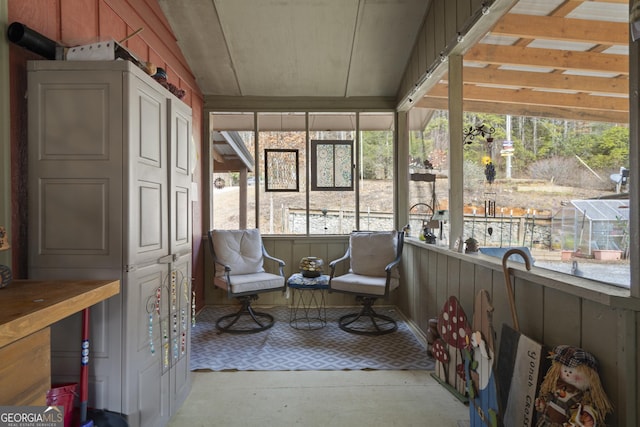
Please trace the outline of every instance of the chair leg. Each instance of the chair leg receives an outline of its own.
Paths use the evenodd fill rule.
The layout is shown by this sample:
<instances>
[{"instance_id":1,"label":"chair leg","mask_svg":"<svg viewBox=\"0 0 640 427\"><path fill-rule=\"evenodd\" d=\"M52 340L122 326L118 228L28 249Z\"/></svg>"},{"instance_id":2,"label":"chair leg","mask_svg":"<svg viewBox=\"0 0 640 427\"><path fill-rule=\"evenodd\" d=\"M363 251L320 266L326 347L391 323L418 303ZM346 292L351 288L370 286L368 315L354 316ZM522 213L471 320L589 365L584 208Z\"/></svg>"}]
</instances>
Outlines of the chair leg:
<instances>
[{"instance_id":1,"label":"chair leg","mask_svg":"<svg viewBox=\"0 0 640 427\"><path fill-rule=\"evenodd\" d=\"M361 312L348 314L339 318L339 328L347 332L362 335L381 335L390 333L396 331L398 326L395 320L388 316L377 313L373 308L373 304L377 298L371 297L357 297L357 301L361 301L362 307ZM368 317L371 323L361 322L357 325L355 323L363 317Z\"/></svg>"},{"instance_id":2,"label":"chair leg","mask_svg":"<svg viewBox=\"0 0 640 427\"><path fill-rule=\"evenodd\" d=\"M273 316L267 313L255 311L251 305L251 301L259 299L257 295L247 295L249 296L237 297L241 304L241 308L237 312L220 317L215 324L220 333L226 332L239 334L246 333L254 333L266 330L272 327L274 323L274 319ZM242 327L234 328L233 327L242 317L248 315L257 326L255 327L246 326L246 322L244 322Z\"/></svg>"}]
</instances>

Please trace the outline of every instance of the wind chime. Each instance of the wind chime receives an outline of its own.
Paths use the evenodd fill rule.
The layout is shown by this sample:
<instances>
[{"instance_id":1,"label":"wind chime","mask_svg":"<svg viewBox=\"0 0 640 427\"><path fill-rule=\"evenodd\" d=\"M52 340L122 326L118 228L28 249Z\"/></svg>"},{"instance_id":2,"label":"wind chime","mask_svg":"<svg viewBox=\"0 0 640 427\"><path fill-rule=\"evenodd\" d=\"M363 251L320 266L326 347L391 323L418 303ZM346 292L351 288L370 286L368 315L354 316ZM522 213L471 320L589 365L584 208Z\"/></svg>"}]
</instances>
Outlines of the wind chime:
<instances>
[{"instance_id":1,"label":"wind chime","mask_svg":"<svg viewBox=\"0 0 640 427\"><path fill-rule=\"evenodd\" d=\"M482 161L485 166L484 174L488 183L491 184L494 182L496 174L495 168L491 156L494 140L492 136L495 132L495 128L488 126L483 123L481 123L475 126L471 126L463 131L463 142L466 144L471 144L476 137L480 137L485 138L487 151L487 155L483 157Z\"/></svg>"},{"instance_id":2,"label":"wind chime","mask_svg":"<svg viewBox=\"0 0 640 427\"><path fill-rule=\"evenodd\" d=\"M152 355L156 353L154 326L156 322L160 329L160 338L163 369L167 369L178 359L186 354L187 346L187 328L189 321L189 310L191 315L191 326L195 327L195 314L196 308L195 291L190 293L188 284L180 271L172 270L164 279L162 285L156 288L153 294L147 298L146 307L148 322L148 330L149 350ZM163 315L163 303L168 312Z\"/></svg>"}]
</instances>

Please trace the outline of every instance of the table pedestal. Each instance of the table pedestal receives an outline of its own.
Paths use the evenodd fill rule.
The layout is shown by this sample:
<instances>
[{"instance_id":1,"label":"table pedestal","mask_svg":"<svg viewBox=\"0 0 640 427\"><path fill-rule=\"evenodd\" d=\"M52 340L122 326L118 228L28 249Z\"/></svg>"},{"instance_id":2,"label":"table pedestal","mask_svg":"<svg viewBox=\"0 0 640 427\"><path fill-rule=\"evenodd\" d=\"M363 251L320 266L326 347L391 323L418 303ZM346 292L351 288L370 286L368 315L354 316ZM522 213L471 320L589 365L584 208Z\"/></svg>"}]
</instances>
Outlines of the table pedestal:
<instances>
[{"instance_id":1,"label":"table pedestal","mask_svg":"<svg viewBox=\"0 0 640 427\"><path fill-rule=\"evenodd\" d=\"M314 278L309 278L303 277L300 273L296 273L289 278L287 282L288 287L293 290L293 303L290 309L290 325L297 329L319 329L325 327L327 322L326 311L325 292L329 287L329 275L324 275Z\"/></svg>"}]
</instances>

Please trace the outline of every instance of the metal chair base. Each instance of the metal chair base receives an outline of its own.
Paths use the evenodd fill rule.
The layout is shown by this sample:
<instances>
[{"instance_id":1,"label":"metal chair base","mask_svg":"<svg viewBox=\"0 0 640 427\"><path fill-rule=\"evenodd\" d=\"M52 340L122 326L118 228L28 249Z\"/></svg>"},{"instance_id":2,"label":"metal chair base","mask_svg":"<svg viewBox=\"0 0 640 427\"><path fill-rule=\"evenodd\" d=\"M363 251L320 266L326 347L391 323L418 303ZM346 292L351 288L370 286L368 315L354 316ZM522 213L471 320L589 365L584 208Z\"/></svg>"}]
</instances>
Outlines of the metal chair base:
<instances>
[{"instance_id":1,"label":"metal chair base","mask_svg":"<svg viewBox=\"0 0 640 427\"><path fill-rule=\"evenodd\" d=\"M220 333L225 332L235 334L257 333L271 328L274 324L274 317L267 313L254 311L251 305L251 301L259 299L257 295L249 295L236 298L241 302L241 308L235 313L220 317L216 322L216 327ZM232 328L240 319L247 316L251 317L245 322L241 322L242 327Z\"/></svg>"},{"instance_id":2,"label":"metal chair base","mask_svg":"<svg viewBox=\"0 0 640 427\"><path fill-rule=\"evenodd\" d=\"M375 297L357 297L357 301L361 302L363 306L359 313L353 313L342 316L339 320L339 328L347 332L362 335L382 335L394 332L398 327L395 320L388 316L377 313L372 306L376 299ZM364 318L362 322L355 323L362 318ZM369 322L365 321L368 317Z\"/></svg>"}]
</instances>

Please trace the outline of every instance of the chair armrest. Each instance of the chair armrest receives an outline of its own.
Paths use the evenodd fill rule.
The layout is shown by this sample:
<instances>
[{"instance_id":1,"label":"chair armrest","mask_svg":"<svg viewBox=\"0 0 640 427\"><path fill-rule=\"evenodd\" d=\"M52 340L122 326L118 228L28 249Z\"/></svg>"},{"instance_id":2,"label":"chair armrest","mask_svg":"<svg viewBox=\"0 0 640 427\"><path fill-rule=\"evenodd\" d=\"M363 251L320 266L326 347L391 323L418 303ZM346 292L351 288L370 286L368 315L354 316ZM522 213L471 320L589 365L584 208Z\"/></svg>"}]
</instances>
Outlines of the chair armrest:
<instances>
[{"instance_id":1,"label":"chair armrest","mask_svg":"<svg viewBox=\"0 0 640 427\"><path fill-rule=\"evenodd\" d=\"M229 265L227 265L223 263L217 258L213 244L213 237L212 230L211 230L207 232L208 238L208 240L210 253L214 262L214 272L216 271L215 270L218 265L223 266L226 273L227 273L231 270Z\"/></svg>"},{"instance_id":2,"label":"chair armrest","mask_svg":"<svg viewBox=\"0 0 640 427\"><path fill-rule=\"evenodd\" d=\"M400 232L398 233L397 242L397 257L390 263L385 267L385 271L389 274L392 268L396 266L400 263L402 255L403 250L404 238L404 232Z\"/></svg>"},{"instance_id":3,"label":"chair armrest","mask_svg":"<svg viewBox=\"0 0 640 427\"><path fill-rule=\"evenodd\" d=\"M264 246L262 247L263 257L266 259L276 262L278 265L279 275L283 277L285 276L284 273L285 262L282 260L269 255Z\"/></svg>"},{"instance_id":4,"label":"chair armrest","mask_svg":"<svg viewBox=\"0 0 640 427\"><path fill-rule=\"evenodd\" d=\"M223 264L220 262L216 260L214 260L214 274L218 267L218 266L222 267L223 271L224 269L225 274L230 272L231 270L230 266L228 265Z\"/></svg>"},{"instance_id":5,"label":"chair armrest","mask_svg":"<svg viewBox=\"0 0 640 427\"><path fill-rule=\"evenodd\" d=\"M390 272L392 268L393 268L399 264L401 260L401 257L397 257L395 260L390 263L385 267L385 271Z\"/></svg>"},{"instance_id":6,"label":"chair armrest","mask_svg":"<svg viewBox=\"0 0 640 427\"><path fill-rule=\"evenodd\" d=\"M333 278L335 273L335 269L338 264L345 261L350 259L350 252L348 248L345 253L342 257L332 261L329 263L330 271L330 278Z\"/></svg>"}]
</instances>

